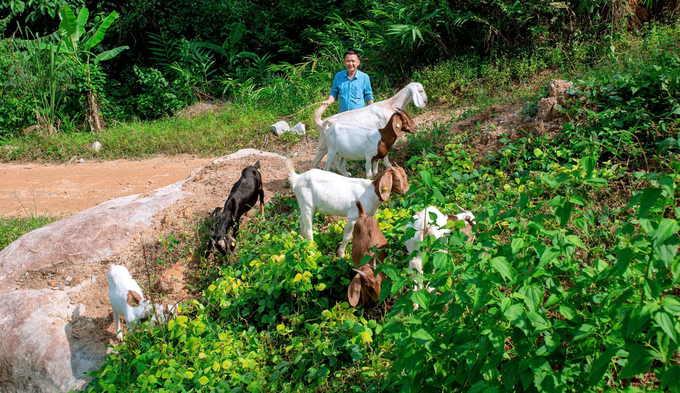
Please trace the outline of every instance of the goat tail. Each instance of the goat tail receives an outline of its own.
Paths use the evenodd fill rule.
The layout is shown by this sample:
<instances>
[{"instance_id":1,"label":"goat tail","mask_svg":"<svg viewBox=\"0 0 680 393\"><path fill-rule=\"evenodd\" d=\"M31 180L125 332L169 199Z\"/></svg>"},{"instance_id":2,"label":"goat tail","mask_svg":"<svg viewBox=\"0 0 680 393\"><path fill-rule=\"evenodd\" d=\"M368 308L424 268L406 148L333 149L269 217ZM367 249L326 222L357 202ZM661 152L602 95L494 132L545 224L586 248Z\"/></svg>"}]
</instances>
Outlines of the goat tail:
<instances>
[{"instance_id":1,"label":"goat tail","mask_svg":"<svg viewBox=\"0 0 680 393\"><path fill-rule=\"evenodd\" d=\"M321 132L321 129L323 125L323 121L321 119L322 116L325 111L328 107L328 105L321 105L315 110L314 117L314 122L318 132Z\"/></svg>"},{"instance_id":2,"label":"goat tail","mask_svg":"<svg viewBox=\"0 0 680 393\"><path fill-rule=\"evenodd\" d=\"M359 218L361 218L365 216L366 214L362 204L361 203L358 199L355 201L359 214Z\"/></svg>"},{"instance_id":3,"label":"goat tail","mask_svg":"<svg viewBox=\"0 0 680 393\"><path fill-rule=\"evenodd\" d=\"M299 177L299 175L295 173L294 165L292 160L290 159L286 159L285 163L285 167L288 175L288 179L291 185L291 187L295 187L296 184Z\"/></svg>"},{"instance_id":4,"label":"goat tail","mask_svg":"<svg viewBox=\"0 0 680 393\"><path fill-rule=\"evenodd\" d=\"M253 166L254 168L259 170L260 166L260 161L258 160Z\"/></svg>"}]
</instances>

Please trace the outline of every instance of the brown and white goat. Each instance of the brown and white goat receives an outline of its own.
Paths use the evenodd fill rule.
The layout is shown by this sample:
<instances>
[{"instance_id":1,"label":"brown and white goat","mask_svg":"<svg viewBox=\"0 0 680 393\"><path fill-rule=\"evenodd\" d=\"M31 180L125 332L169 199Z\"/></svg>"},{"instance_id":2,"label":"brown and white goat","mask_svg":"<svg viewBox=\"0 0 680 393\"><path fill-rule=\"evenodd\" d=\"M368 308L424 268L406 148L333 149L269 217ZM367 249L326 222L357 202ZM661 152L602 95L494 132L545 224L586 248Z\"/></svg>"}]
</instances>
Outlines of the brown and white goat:
<instances>
[{"instance_id":1,"label":"brown and white goat","mask_svg":"<svg viewBox=\"0 0 680 393\"><path fill-rule=\"evenodd\" d=\"M359 214L359 218L354 226L353 233L352 259L354 266L353 270L357 273L352 280L348 288L348 296L350 305L354 307L358 304L359 298L363 298L363 303L367 304L369 298L378 303L381 287L381 283L385 276L382 272L376 276L374 273L378 263L382 263L387 255L386 249L388 245L387 241L381 232L377 221L375 218L366 214L360 201L355 201ZM365 255L369 255L371 258L369 262L362 265L359 264ZM380 251L377 256L370 249L375 246Z\"/></svg>"},{"instance_id":2,"label":"brown and white goat","mask_svg":"<svg viewBox=\"0 0 680 393\"><path fill-rule=\"evenodd\" d=\"M328 152L328 159L324 170L329 171L333 162L339 158L338 171L345 176L350 176L345 168L347 160L358 160L365 159L366 178L371 179L377 173L379 161L387 156L389 150L403 132L415 132L416 128L415 123L405 110L397 110L389 119L385 127L378 129L361 128L354 124L339 124L328 129L325 136Z\"/></svg>"}]
</instances>

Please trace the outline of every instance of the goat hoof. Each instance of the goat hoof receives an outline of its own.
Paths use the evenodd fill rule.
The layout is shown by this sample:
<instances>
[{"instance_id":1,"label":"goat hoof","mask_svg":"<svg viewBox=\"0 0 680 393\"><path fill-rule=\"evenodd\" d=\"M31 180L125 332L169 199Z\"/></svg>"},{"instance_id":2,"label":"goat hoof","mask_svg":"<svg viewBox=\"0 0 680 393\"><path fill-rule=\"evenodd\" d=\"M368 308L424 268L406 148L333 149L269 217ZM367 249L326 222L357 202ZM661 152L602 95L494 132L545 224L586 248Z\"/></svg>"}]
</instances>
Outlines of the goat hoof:
<instances>
[{"instance_id":1,"label":"goat hoof","mask_svg":"<svg viewBox=\"0 0 680 393\"><path fill-rule=\"evenodd\" d=\"M336 255L340 258L344 258L345 256L345 252L344 248L345 247L341 248L342 245L340 243L336 249Z\"/></svg>"}]
</instances>

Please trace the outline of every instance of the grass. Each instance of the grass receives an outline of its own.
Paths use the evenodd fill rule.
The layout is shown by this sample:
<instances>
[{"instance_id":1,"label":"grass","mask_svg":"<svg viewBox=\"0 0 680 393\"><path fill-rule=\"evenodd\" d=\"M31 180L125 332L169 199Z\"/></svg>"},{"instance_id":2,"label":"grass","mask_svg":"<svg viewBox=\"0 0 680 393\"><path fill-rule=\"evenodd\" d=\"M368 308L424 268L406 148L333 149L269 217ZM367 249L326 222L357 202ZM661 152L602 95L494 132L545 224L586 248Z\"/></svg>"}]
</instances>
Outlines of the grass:
<instances>
[{"instance_id":1,"label":"grass","mask_svg":"<svg viewBox=\"0 0 680 393\"><path fill-rule=\"evenodd\" d=\"M32 216L24 218L18 217L8 217L0 216L0 250L2 250L21 236L27 233L44 226L56 220L56 218L48 216Z\"/></svg>"}]
</instances>

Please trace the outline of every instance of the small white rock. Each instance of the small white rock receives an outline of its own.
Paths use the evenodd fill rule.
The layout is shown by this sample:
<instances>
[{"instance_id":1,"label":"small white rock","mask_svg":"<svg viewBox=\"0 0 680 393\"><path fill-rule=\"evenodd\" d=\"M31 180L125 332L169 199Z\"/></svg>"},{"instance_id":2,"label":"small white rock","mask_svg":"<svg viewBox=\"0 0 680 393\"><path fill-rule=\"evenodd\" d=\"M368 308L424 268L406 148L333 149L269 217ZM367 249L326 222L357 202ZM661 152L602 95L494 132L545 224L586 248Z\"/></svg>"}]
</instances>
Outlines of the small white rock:
<instances>
[{"instance_id":1,"label":"small white rock","mask_svg":"<svg viewBox=\"0 0 680 393\"><path fill-rule=\"evenodd\" d=\"M290 130L298 135L304 135L306 131L306 125L300 122L290 128Z\"/></svg>"},{"instance_id":2,"label":"small white rock","mask_svg":"<svg viewBox=\"0 0 680 393\"><path fill-rule=\"evenodd\" d=\"M270 130L276 135L279 136L288 131L290 131L290 127L288 123L285 121L280 121L270 126Z\"/></svg>"},{"instance_id":3,"label":"small white rock","mask_svg":"<svg viewBox=\"0 0 680 393\"><path fill-rule=\"evenodd\" d=\"M80 163L84 163L86 161L82 158L81 158L77 161Z\"/></svg>"},{"instance_id":4,"label":"small white rock","mask_svg":"<svg viewBox=\"0 0 680 393\"><path fill-rule=\"evenodd\" d=\"M102 147L101 143L97 141L95 141L90 145L90 149L96 152L100 150Z\"/></svg>"}]
</instances>

